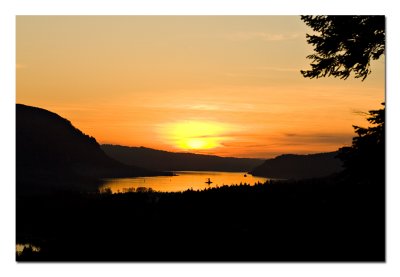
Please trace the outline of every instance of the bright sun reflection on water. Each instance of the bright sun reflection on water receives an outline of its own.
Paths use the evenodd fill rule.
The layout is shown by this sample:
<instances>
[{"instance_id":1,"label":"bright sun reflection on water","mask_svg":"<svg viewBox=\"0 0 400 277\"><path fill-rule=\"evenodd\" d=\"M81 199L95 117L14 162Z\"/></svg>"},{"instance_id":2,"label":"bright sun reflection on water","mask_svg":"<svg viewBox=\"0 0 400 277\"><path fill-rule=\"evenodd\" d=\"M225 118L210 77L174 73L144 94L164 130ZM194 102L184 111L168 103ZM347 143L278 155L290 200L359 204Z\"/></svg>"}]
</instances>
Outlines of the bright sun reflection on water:
<instances>
[{"instance_id":1,"label":"bright sun reflection on water","mask_svg":"<svg viewBox=\"0 0 400 277\"><path fill-rule=\"evenodd\" d=\"M266 178L253 176L244 172L231 172L189 171L182 171L178 172L174 172L179 176L138 177L136 178L122 178L104 179L104 182L100 189L110 188L113 193L132 191L134 191L138 188L150 188L155 191L170 192L184 191L189 189L198 190L202 190L211 187L244 183L252 185L259 182L263 183L269 179ZM211 184L207 184L208 178L210 178Z\"/></svg>"}]
</instances>

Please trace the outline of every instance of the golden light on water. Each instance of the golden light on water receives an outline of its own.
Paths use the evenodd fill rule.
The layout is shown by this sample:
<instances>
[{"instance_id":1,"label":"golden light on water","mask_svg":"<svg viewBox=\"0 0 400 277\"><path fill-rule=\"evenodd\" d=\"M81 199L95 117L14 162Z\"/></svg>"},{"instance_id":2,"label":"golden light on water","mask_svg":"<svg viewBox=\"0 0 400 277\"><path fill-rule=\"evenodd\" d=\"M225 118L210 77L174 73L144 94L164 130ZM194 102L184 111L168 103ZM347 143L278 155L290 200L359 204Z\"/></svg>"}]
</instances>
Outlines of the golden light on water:
<instances>
[{"instance_id":1,"label":"golden light on water","mask_svg":"<svg viewBox=\"0 0 400 277\"><path fill-rule=\"evenodd\" d=\"M216 122L208 121L183 121L164 125L161 132L163 137L171 144L176 147L180 149L187 150L195 150L210 149L220 147L222 142L225 140L229 140L229 138L224 135L229 129L228 125Z\"/></svg>"}]
</instances>

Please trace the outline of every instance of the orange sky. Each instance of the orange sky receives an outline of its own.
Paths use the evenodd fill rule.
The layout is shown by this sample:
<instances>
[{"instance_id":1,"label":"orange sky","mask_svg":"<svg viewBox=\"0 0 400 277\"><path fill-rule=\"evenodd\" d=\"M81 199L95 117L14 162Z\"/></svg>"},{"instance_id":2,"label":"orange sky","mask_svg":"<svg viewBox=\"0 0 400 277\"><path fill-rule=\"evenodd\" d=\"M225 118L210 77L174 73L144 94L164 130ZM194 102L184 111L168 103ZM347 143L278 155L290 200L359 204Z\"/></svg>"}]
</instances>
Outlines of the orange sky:
<instances>
[{"instance_id":1,"label":"orange sky","mask_svg":"<svg viewBox=\"0 0 400 277\"><path fill-rule=\"evenodd\" d=\"M372 63L372 73L364 82L351 77L347 80L328 78L313 80L303 78L299 70L310 68L306 56L312 53L312 48L306 43L305 34L310 31L298 16L64 16L17 16L17 41L16 61L17 83L16 102L48 109L70 120L75 127L96 138L98 142L134 146L143 146L172 151L186 151L227 156L268 158L285 153L312 153L335 150L344 145L349 145L354 134L352 125L366 125L365 115L359 113L379 108L385 93L384 58Z\"/></svg>"}]
</instances>

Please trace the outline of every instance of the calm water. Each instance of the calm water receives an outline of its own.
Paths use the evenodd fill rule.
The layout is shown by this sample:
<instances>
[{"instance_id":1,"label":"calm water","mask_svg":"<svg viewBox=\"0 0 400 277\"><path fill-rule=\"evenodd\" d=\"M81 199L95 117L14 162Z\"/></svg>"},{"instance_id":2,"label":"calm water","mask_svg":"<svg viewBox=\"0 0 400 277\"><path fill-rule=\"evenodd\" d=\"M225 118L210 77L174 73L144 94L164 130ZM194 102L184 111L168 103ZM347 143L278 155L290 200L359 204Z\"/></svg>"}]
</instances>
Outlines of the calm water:
<instances>
[{"instance_id":1,"label":"calm water","mask_svg":"<svg viewBox=\"0 0 400 277\"><path fill-rule=\"evenodd\" d=\"M140 187L150 188L156 191L169 192L185 191L189 189L200 190L210 187L214 187L218 186L245 183L252 185L258 182L264 183L269 178L257 177L253 176L244 172L227 172L183 171L174 172L179 176L140 177L136 178L122 178L104 179L104 182L100 189L110 188L113 193L124 192L132 188L136 189ZM207 184L208 178L210 178L211 184Z\"/></svg>"}]
</instances>

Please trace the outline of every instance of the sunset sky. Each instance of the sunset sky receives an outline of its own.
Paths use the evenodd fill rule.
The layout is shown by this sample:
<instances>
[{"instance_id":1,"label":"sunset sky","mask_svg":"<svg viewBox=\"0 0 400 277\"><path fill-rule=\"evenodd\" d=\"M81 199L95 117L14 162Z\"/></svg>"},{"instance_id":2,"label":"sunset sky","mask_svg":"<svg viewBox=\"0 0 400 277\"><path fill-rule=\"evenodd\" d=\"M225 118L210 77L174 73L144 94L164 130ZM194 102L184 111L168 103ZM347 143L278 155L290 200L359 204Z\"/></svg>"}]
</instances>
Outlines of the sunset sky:
<instances>
[{"instance_id":1,"label":"sunset sky","mask_svg":"<svg viewBox=\"0 0 400 277\"><path fill-rule=\"evenodd\" d=\"M354 133L352 125L366 125L365 112L380 108L385 99L385 86L384 57L372 63L372 74L364 81L350 77L346 80L332 78L304 79L300 73L300 69L309 69L310 60L305 57L313 52L306 40L306 33L312 32L298 16L16 16L16 102L48 109L71 121L74 126L96 138L98 142L131 146L142 146L171 151L187 151L225 156L269 158L286 153L300 154L333 151L350 143Z\"/></svg>"}]
</instances>

